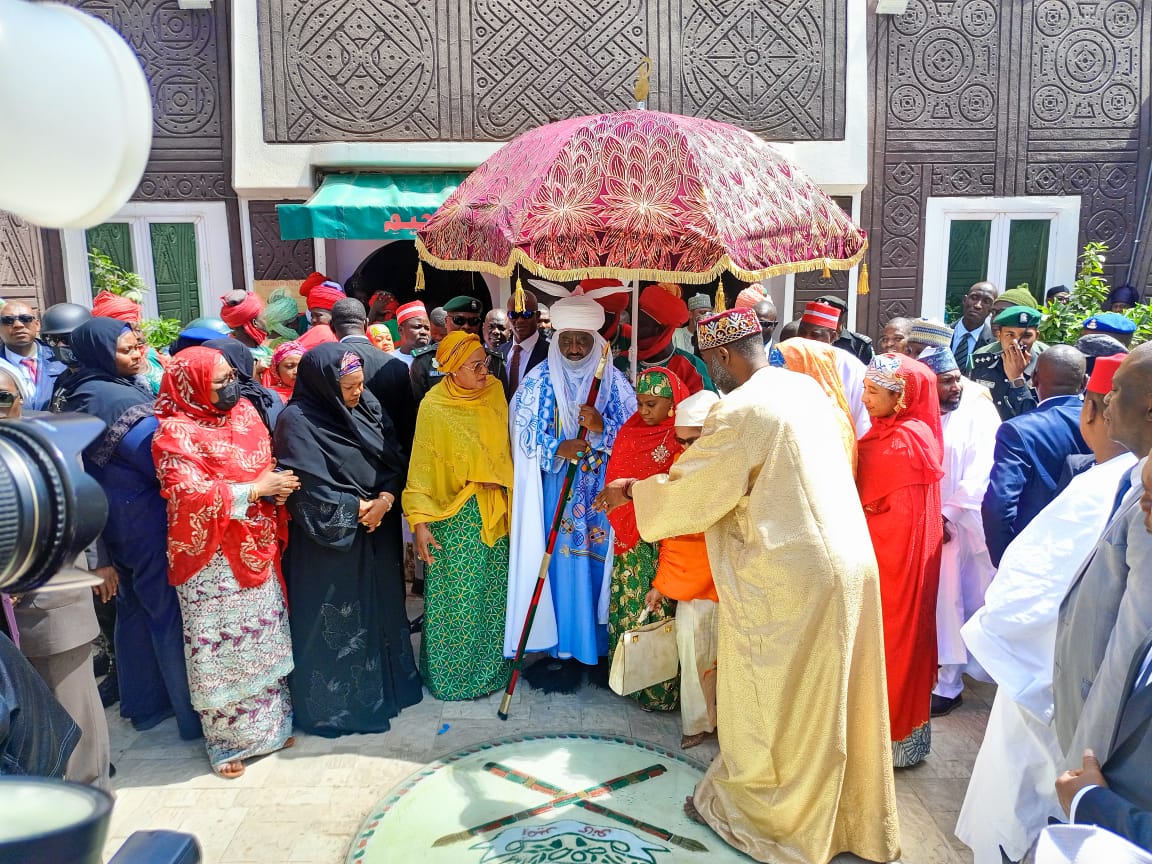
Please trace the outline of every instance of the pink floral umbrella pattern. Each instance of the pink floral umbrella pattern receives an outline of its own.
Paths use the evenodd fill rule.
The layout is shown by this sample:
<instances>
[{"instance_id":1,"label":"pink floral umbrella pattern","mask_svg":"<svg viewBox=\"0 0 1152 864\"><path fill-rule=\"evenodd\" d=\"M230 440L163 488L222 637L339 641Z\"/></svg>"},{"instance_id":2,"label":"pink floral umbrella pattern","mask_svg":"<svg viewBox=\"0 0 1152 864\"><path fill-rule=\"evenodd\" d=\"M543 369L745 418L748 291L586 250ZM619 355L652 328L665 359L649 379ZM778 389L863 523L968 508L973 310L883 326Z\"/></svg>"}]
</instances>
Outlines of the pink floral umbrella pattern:
<instances>
[{"instance_id":1,"label":"pink floral umbrella pattern","mask_svg":"<svg viewBox=\"0 0 1152 864\"><path fill-rule=\"evenodd\" d=\"M419 257L440 269L475 270L508 277L518 263L536 275L561 282L595 277L704 284L727 270L748 282L792 272L851 268L863 259L867 236L813 181L770 145L748 132L725 123L653 111L634 110L568 119L540 127L511 140L473 171L416 235ZM862 272L860 291L866 293L866 277Z\"/></svg>"}]
</instances>

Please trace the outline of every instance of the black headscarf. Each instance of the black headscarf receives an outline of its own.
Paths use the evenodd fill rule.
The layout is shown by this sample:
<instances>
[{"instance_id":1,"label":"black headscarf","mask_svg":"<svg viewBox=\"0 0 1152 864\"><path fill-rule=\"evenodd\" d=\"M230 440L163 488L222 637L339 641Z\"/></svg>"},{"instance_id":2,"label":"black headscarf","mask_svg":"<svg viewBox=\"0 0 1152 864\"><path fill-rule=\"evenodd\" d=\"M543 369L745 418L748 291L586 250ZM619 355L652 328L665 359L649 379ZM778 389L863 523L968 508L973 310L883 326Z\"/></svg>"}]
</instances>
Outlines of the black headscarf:
<instances>
[{"instance_id":1,"label":"black headscarf","mask_svg":"<svg viewBox=\"0 0 1152 864\"><path fill-rule=\"evenodd\" d=\"M274 453L281 466L310 475L336 488L351 492L364 500L376 497L379 492L388 491L397 494L403 481L403 461L390 420L383 413L378 401L365 389L356 408L350 409L343 403L339 375L342 359L350 350L340 343L324 343L308 351L300 362L292 396L277 424L274 440Z\"/></svg>"},{"instance_id":2,"label":"black headscarf","mask_svg":"<svg viewBox=\"0 0 1152 864\"><path fill-rule=\"evenodd\" d=\"M132 329L121 320L104 317L93 317L71 332L70 343L78 365L77 371L67 379L61 402L62 410L87 414L101 419L107 427L106 432L85 449L85 455L99 465L105 465L124 436L140 420L153 414L154 396L145 379L140 376L124 376L116 369L116 347L119 336Z\"/></svg>"},{"instance_id":3,"label":"black headscarf","mask_svg":"<svg viewBox=\"0 0 1152 864\"><path fill-rule=\"evenodd\" d=\"M254 407L270 433L274 430L276 422L284 403L277 394L259 384L254 378L254 359L249 348L237 341L228 337L212 339L202 343L203 347L211 348L220 351L237 375L240 385L241 396L248 399Z\"/></svg>"}]
</instances>

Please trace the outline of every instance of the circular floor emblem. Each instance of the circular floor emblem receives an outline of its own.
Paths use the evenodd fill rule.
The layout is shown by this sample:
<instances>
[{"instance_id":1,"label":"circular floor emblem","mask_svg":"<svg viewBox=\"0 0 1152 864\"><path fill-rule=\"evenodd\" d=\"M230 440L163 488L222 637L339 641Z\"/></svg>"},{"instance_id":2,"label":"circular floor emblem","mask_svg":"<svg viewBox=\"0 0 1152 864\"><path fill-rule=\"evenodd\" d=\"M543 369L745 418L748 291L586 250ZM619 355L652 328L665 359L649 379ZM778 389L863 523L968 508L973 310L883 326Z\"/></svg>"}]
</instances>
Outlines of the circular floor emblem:
<instances>
[{"instance_id":1,"label":"circular floor emblem","mask_svg":"<svg viewBox=\"0 0 1152 864\"><path fill-rule=\"evenodd\" d=\"M474 862L478 864L520 864L578 862L585 864L657 864L750 861L704 826L693 823L683 815L682 804L702 775L701 767L678 754L633 739L591 735L543 735L506 739L475 746L430 764L397 786L372 810L354 840L347 859L350 864L397 864L401 862Z\"/></svg>"}]
</instances>

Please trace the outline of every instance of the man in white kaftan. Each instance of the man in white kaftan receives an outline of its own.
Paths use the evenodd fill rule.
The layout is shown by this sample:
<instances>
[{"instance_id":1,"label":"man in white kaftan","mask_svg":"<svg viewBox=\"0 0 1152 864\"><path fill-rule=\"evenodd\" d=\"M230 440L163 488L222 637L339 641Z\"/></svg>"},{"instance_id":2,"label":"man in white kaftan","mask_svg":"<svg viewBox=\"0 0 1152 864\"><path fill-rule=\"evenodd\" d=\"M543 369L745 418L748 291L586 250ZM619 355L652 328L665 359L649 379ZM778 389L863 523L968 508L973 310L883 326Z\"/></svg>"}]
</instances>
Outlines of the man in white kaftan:
<instances>
[{"instance_id":1,"label":"man in white kaftan","mask_svg":"<svg viewBox=\"0 0 1152 864\"><path fill-rule=\"evenodd\" d=\"M934 347L925 350L919 358L937 374L945 449L941 495L945 531L937 605L938 682L933 691L933 716L945 715L962 702L963 672L978 678L986 677L971 659L961 636L961 627L984 603L984 595L996 572L987 552L981 515L981 505L992 470L996 431L1001 421L992 401L981 396L985 389L963 379L950 349Z\"/></svg>"},{"instance_id":2,"label":"man in white kaftan","mask_svg":"<svg viewBox=\"0 0 1152 864\"><path fill-rule=\"evenodd\" d=\"M1111 440L1103 416L1103 394L1111 389L1111 370L1098 365L1086 391L1080 428L1098 463L1075 478L1009 545L985 598L985 604L960 631L970 652L999 686L956 828L956 836L973 849L975 864L1001 864L1000 848L1013 860L1022 859L1051 817L1064 818L1056 797L1054 782L1061 771L1062 755L1052 722L1054 711L1052 681L1058 614L1067 590L1107 524L1119 482L1136 464L1136 457Z\"/></svg>"}]
</instances>

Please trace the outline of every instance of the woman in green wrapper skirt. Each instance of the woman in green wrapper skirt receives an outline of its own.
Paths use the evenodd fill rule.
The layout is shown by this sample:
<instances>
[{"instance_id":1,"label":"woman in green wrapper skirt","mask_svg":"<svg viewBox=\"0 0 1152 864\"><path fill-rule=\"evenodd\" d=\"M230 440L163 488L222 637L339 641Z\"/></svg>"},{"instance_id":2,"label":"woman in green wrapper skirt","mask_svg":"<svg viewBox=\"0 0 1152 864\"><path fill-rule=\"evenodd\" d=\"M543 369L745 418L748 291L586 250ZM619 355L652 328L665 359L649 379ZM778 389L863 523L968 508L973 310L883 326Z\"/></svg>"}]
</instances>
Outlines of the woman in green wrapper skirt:
<instances>
[{"instance_id":1,"label":"woman in green wrapper skirt","mask_svg":"<svg viewBox=\"0 0 1152 864\"><path fill-rule=\"evenodd\" d=\"M513 483L507 405L500 380L488 375L486 353L477 336L456 330L440 342L435 359L444 377L427 393L420 405L412 455L402 505L413 532L417 554L426 565L425 620L420 649L420 672L432 695L441 700L473 699L505 688L512 666L503 656L508 570L508 490Z\"/></svg>"},{"instance_id":2,"label":"woman in green wrapper skirt","mask_svg":"<svg viewBox=\"0 0 1152 864\"><path fill-rule=\"evenodd\" d=\"M682 449L675 436L675 406L690 394L679 377L664 367L651 367L638 377L636 387L638 410L618 432L607 469L605 483L621 477L642 479L667 472ZM608 517L614 529L614 558L609 613L609 657L613 655L622 635L639 624L657 569L660 545L643 541L637 530L633 505L629 503L612 511ZM675 677L630 694L647 711L672 711L679 706L679 677ZM674 617L675 602L664 599L654 612L649 613L646 623Z\"/></svg>"}]
</instances>

